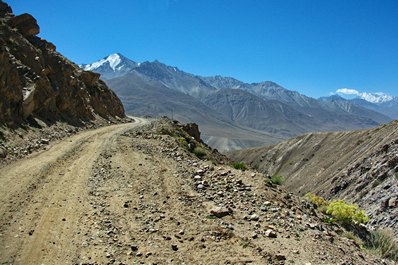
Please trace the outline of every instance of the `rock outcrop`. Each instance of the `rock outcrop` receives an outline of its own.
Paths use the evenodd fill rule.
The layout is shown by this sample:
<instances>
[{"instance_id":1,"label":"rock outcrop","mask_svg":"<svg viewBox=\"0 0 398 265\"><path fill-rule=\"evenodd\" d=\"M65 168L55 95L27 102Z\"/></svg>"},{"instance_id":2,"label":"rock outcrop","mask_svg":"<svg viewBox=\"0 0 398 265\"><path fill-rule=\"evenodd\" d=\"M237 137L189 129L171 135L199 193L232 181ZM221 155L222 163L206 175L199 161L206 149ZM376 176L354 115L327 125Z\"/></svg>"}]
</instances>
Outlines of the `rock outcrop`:
<instances>
[{"instance_id":1,"label":"rock outcrop","mask_svg":"<svg viewBox=\"0 0 398 265\"><path fill-rule=\"evenodd\" d=\"M31 117L38 117L45 121L64 120L74 122L92 120L98 115L106 119L113 117L125 117L124 109L119 99L99 78L98 74L81 70L80 68L57 52L55 45L37 36L40 30L35 18L28 14L15 16L9 6L0 0L0 123L10 126L16 126Z\"/></svg>"}]
</instances>

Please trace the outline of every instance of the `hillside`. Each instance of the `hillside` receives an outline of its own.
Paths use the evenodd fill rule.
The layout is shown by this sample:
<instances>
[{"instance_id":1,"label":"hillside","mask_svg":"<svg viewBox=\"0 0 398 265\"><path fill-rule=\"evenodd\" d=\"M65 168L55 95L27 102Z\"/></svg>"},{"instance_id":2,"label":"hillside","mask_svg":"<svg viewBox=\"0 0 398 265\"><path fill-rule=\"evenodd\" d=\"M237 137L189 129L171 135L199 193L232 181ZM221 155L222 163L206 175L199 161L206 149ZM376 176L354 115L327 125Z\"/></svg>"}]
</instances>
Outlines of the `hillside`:
<instances>
[{"instance_id":1,"label":"hillside","mask_svg":"<svg viewBox=\"0 0 398 265\"><path fill-rule=\"evenodd\" d=\"M37 36L40 30L36 20L29 13L15 16L9 6L5 3L0 1L0 112L0 124L16 127L28 122L35 123L34 119L39 119L50 125L61 120L69 123L78 124L94 120L100 117L104 119L119 118L125 117L123 106L115 93L108 88L104 82L99 79L100 75L92 72L84 71L57 52L55 45Z\"/></svg>"},{"instance_id":2,"label":"hillside","mask_svg":"<svg viewBox=\"0 0 398 265\"><path fill-rule=\"evenodd\" d=\"M153 121L137 118L135 123L114 125L80 133L57 143L53 143L44 151L2 167L0 173L0 264L128 264L132 263L159 264L291 264L321 263L334 264L392 264L361 250L353 241L341 236L344 231L340 226L322 223L321 218L301 200L276 187L269 187L264 184L265 176L256 172L236 170L227 165L224 157L194 139L198 137L193 125L189 127L167 120ZM188 150L200 146L206 155L200 159Z\"/></svg>"},{"instance_id":3,"label":"hillside","mask_svg":"<svg viewBox=\"0 0 398 265\"><path fill-rule=\"evenodd\" d=\"M228 155L236 161L244 161L260 171L275 175L283 175L286 179L285 187L289 191L302 195L308 192L313 192L328 198L342 198L348 201L357 203L361 207L365 209L372 218L371 226L392 227L398 237L398 225L395 218L398 213L397 203L398 181L398 123L395 121L374 129L358 131L327 133L310 133L264 148L256 148L232 152Z\"/></svg>"}]
</instances>

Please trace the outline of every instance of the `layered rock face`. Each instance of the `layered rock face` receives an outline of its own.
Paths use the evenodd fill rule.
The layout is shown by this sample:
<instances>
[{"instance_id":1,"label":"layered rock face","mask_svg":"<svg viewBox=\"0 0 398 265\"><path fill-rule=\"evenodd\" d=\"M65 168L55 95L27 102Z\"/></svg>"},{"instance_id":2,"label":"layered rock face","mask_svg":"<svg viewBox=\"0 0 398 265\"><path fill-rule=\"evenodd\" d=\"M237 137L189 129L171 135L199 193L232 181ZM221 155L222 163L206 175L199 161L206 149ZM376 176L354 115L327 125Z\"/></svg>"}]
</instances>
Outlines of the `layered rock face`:
<instances>
[{"instance_id":1,"label":"layered rock face","mask_svg":"<svg viewBox=\"0 0 398 265\"><path fill-rule=\"evenodd\" d=\"M93 120L98 115L104 118L119 117L125 117L123 105L115 94L99 78L99 74L84 71L57 52L55 45L37 36L40 30L36 20L30 14L24 14L17 16L13 15L10 7L0 0L0 123L11 126L15 126L30 117L36 117L50 121L56 120L81 121Z\"/></svg>"}]
</instances>

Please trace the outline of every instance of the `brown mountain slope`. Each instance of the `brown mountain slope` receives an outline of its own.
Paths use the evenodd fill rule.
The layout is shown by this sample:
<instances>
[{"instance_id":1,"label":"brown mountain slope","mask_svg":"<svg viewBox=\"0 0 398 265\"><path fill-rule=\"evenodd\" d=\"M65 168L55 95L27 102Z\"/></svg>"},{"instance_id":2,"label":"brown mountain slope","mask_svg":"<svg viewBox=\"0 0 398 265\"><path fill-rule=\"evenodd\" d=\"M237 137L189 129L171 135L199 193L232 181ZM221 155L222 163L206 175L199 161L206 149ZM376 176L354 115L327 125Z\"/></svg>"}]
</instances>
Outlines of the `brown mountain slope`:
<instances>
[{"instance_id":1,"label":"brown mountain slope","mask_svg":"<svg viewBox=\"0 0 398 265\"><path fill-rule=\"evenodd\" d=\"M285 186L288 190L302 195L308 192L314 192L329 198L342 198L356 203L367 211L371 218L371 226L393 227L398 236L398 223L396 219L398 212L397 204L398 194L398 123L395 121L377 128L359 131L331 133L311 133L300 136L269 147L242 150L229 153L230 157L237 161L244 161L262 172L266 172L272 175L283 175L286 179Z\"/></svg>"},{"instance_id":2,"label":"brown mountain slope","mask_svg":"<svg viewBox=\"0 0 398 265\"><path fill-rule=\"evenodd\" d=\"M224 158L208 149L188 135L182 125L165 120L153 122L137 118L134 124L120 124L82 132L60 142L53 144L46 150L0 168L0 264L309 264L391 264L362 251L351 241L339 235L344 231L337 225L323 224L320 217L298 198L278 188L267 187L264 183L264 175L253 172L236 170L225 164ZM207 153L207 159L199 159L187 149L190 145L201 146Z\"/></svg>"},{"instance_id":3,"label":"brown mountain slope","mask_svg":"<svg viewBox=\"0 0 398 265\"><path fill-rule=\"evenodd\" d=\"M40 30L35 19L29 14L14 16L10 7L0 0L0 123L14 126L31 117L39 117L45 121L66 120L75 122L95 119L96 115L106 118L115 116L124 117L124 110L120 101L114 93L99 79L99 75L91 72L82 71L79 67L68 60L56 51L55 45L36 36Z\"/></svg>"}]
</instances>

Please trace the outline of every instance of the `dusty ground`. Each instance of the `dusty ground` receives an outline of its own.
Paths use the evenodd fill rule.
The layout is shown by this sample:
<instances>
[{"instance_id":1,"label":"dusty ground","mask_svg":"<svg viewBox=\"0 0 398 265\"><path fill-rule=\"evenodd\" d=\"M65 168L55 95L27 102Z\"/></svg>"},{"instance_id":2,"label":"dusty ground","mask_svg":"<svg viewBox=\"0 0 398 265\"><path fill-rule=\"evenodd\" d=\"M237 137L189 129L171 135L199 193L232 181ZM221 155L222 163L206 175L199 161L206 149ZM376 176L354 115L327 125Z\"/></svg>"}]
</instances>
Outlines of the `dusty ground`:
<instances>
[{"instance_id":1,"label":"dusty ground","mask_svg":"<svg viewBox=\"0 0 398 265\"><path fill-rule=\"evenodd\" d=\"M342 228L323 224L303 202L276 187L266 188L262 174L247 171L242 172L225 165L216 165L212 162L198 159L182 147L174 135L158 134L160 124L151 124L146 119L136 119L135 123L116 125L83 132L52 145L47 149L5 166L0 169L0 264L309 264L386 264L382 260L369 256L351 241L339 236ZM233 214L220 218L215 218L208 212L216 206L231 208Z\"/></svg>"}]
</instances>

